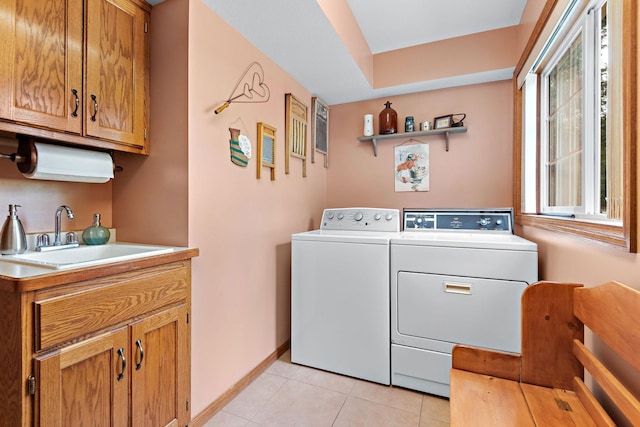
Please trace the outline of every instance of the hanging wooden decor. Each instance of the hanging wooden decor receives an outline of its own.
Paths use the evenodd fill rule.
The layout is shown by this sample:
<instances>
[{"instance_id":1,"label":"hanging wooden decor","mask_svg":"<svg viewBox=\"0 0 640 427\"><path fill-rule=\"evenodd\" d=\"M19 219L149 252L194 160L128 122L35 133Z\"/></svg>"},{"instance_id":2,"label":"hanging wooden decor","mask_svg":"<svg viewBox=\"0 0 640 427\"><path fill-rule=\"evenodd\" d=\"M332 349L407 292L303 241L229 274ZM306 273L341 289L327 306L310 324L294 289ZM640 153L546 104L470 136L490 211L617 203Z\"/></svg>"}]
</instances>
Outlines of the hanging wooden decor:
<instances>
[{"instance_id":1,"label":"hanging wooden decor","mask_svg":"<svg viewBox=\"0 0 640 427\"><path fill-rule=\"evenodd\" d=\"M314 152L316 151L324 154L324 168L328 167L328 149L329 143L328 139L329 135L328 131L329 121L329 109L327 105L317 97L312 97L311 104L311 145L310 149L311 153L311 163L315 163Z\"/></svg>"},{"instance_id":2,"label":"hanging wooden decor","mask_svg":"<svg viewBox=\"0 0 640 427\"><path fill-rule=\"evenodd\" d=\"M275 163L276 129L273 127L261 122L257 123L257 179L261 179L262 168L266 167L270 168L271 174L271 181L275 180Z\"/></svg>"},{"instance_id":3,"label":"hanging wooden decor","mask_svg":"<svg viewBox=\"0 0 640 427\"><path fill-rule=\"evenodd\" d=\"M307 176L306 170L307 158L307 113L308 107L298 99L290 93L285 94L285 103L286 107L285 116L285 173L289 174L289 166L290 158L292 157L301 159L303 163L302 174L303 178Z\"/></svg>"}]
</instances>

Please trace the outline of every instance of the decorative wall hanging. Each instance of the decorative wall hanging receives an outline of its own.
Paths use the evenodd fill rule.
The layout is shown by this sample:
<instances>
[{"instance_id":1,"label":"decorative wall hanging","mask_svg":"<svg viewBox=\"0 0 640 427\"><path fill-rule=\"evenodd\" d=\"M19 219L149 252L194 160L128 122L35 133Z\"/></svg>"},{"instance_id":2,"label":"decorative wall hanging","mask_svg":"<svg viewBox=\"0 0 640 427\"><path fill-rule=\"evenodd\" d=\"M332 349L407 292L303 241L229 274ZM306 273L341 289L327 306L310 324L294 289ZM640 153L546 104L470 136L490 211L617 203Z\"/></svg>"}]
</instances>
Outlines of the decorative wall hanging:
<instances>
[{"instance_id":1,"label":"decorative wall hanging","mask_svg":"<svg viewBox=\"0 0 640 427\"><path fill-rule=\"evenodd\" d=\"M230 134L231 132L230 147L231 161L235 164L241 166L246 167L251 157L251 144L249 139L244 135L242 135L240 129L229 128Z\"/></svg>"},{"instance_id":2,"label":"decorative wall hanging","mask_svg":"<svg viewBox=\"0 0 640 427\"><path fill-rule=\"evenodd\" d=\"M420 191L429 191L429 145L422 143L410 145L400 145L395 147L394 161L395 163L395 192Z\"/></svg>"},{"instance_id":3,"label":"decorative wall hanging","mask_svg":"<svg viewBox=\"0 0 640 427\"><path fill-rule=\"evenodd\" d=\"M262 167L267 167L271 169L271 181L275 180L275 163L276 129L266 124L259 122L257 125L257 178L261 178Z\"/></svg>"},{"instance_id":4,"label":"decorative wall hanging","mask_svg":"<svg viewBox=\"0 0 640 427\"><path fill-rule=\"evenodd\" d=\"M447 128L451 127L452 121L452 113L447 115L434 118L434 129L438 129Z\"/></svg>"},{"instance_id":5,"label":"decorative wall hanging","mask_svg":"<svg viewBox=\"0 0 640 427\"><path fill-rule=\"evenodd\" d=\"M285 96L285 102L286 106L285 113L285 173L289 174L289 167L290 157L300 158L303 163L302 176L307 177L306 171L307 133L307 113L308 107L293 95L288 92Z\"/></svg>"},{"instance_id":6,"label":"decorative wall hanging","mask_svg":"<svg viewBox=\"0 0 640 427\"><path fill-rule=\"evenodd\" d=\"M442 116L434 118L434 129L440 129L454 127L464 127L463 119L467 118L465 113L452 113L454 114L449 114Z\"/></svg>"},{"instance_id":7,"label":"decorative wall hanging","mask_svg":"<svg viewBox=\"0 0 640 427\"><path fill-rule=\"evenodd\" d=\"M453 114L452 115L452 120L451 127L463 127L464 125L463 121L466 117L466 113L455 113ZM457 117L462 116L461 119Z\"/></svg>"},{"instance_id":8,"label":"decorative wall hanging","mask_svg":"<svg viewBox=\"0 0 640 427\"><path fill-rule=\"evenodd\" d=\"M312 141L316 150L311 149L311 159L312 163L315 162L314 150L324 154L324 167L328 167L329 126L329 109L327 105L317 97L312 97L311 108L311 127Z\"/></svg>"},{"instance_id":9,"label":"decorative wall hanging","mask_svg":"<svg viewBox=\"0 0 640 427\"><path fill-rule=\"evenodd\" d=\"M215 114L219 114L229 106L232 102L237 103L263 103L269 101L270 97L270 92L269 88L264 81L264 71L261 65L257 62L253 62L246 69L237 82L229 98L219 107L215 110Z\"/></svg>"}]
</instances>

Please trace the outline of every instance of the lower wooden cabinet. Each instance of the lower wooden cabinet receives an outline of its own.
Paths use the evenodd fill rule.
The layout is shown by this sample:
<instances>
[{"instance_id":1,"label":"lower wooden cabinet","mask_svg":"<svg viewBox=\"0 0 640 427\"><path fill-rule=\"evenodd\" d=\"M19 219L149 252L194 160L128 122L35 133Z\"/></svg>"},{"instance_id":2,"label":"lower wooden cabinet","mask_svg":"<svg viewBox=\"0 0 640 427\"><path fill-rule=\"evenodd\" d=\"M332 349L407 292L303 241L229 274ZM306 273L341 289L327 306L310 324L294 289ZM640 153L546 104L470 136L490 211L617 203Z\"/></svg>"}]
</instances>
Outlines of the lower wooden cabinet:
<instances>
[{"instance_id":1,"label":"lower wooden cabinet","mask_svg":"<svg viewBox=\"0 0 640 427\"><path fill-rule=\"evenodd\" d=\"M0 332L0 339L5 338L11 347L21 341L23 379L12 377L0 382L0 391L5 385L10 391L26 384L22 402L0 402L0 417L17 426L88 426L97 427L142 426L155 427L188 425L190 418L190 259L25 293L16 298L0 292L0 299L22 314L12 321L22 325L21 340L14 340L15 324ZM20 360L0 360L0 370L20 366Z\"/></svg>"},{"instance_id":2,"label":"lower wooden cabinet","mask_svg":"<svg viewBox=\"0 0 640 427\"><path fill-rule=\"evenodd\" d=\"M129 341L127 328L121 328L117 330L64 348L54 354L35 358L36 400L36 425L45 426L104 426L123 427L128 426L129 402L130 367L126 365L129 353L128 349Z\"/></svg>"},{"instance_id":3,"label":"lower wooden cabinet","mask_svg":"<svg viewBox=\"0 0 640 427\"><path fill-rule=\"evenodd\" d=\"M132 325L130 331L131 367L131 410L133 426L183 426L188 423L190 414L188 397L189 393L188 372L181 362L189 359L188 347L185 341L188 334L186 321L187 309L184 305L144 319Z\"/></svg>"}]
</instances>

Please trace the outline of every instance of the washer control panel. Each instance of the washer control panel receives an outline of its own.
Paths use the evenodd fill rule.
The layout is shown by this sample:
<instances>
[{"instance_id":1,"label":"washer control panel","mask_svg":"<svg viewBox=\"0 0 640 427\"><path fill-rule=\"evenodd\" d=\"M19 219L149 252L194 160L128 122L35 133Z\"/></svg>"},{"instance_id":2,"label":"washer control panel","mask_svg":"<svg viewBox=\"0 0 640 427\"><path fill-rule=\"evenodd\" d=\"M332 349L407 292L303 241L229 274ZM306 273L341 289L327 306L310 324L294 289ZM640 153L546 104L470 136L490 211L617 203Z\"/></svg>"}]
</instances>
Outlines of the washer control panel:
<instances>
[{"instance_id":1,"label":"washer control panel","mask_svg":"<svg viewBox=\"0 0 640 427\"><path fill-rule=\"evenodd\" d=\"M398 209L374 208L334 208L330 209L324 209L320 230L368 231L400 232L400 214Z\"/></svg>"},{"instance_id":2,"label":"washer control panel","mask_svg":"<svg viewBox=\"0 0 640 427\"><path fill-rule=\"evenodd\" d=\"M403 229L406 231L442 231L446 230L453 231L486 231L505 232L513 234L513 210L510 208L502 209L453 210L419 209L403 209Z\"/></svg>"}]
</instances>

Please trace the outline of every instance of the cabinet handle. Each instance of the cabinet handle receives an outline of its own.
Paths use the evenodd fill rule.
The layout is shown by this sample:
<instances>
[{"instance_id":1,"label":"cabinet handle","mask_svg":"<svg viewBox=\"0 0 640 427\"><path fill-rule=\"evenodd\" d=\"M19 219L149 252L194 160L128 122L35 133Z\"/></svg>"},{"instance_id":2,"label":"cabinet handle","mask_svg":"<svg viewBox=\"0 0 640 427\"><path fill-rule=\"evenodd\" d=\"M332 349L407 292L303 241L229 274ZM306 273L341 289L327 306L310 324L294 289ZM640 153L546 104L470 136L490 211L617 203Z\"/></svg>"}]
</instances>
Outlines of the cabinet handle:
<instances>
[{"instance_id":1,"label":"cabinet handle","mask_svg":"<svg viewBox=\"0 0 640 427\"><path fill-rule=\"evenodd\" d=\"M92 114L90 119L95 122L96 121L96 117L98 110L97 96L93 94L90 95L92 96L90 96L92 100L94 105L93 108L93 114Z\"/></svg>"},{"instance_id":2,"label":"cabinet handle","mask_svg":"<svg viewBox=\"0 0 640 427\"><path fill-rule=\"evenodd\" d=\"M126 360L124 354L124 350L122 347L118 349L117 354L120 356L121 360L121 372L117 374L119 375L117 377L117 381L121 381L124 377L124 375L126 368Z\"/></svg>"},{"instance_id":3,"label":"cabinet handle","mask_svg":"<svg viewBox=\"0 0 640 427\"><path fill-rule=\"evenodd\" d=\"M138 348L139 356L139 360L140 361L136 362L136 370L140 370L142 366L142 364L144 357L144 351L140 339L137 339L135 343Z\"/></svg>"},{"instance_id":4,"label":"cabinet handle","mask_svg":"<svg viewBox=\"0 0 640 427\"><path fill-rule=\"evenodd\" d=\"M76 117L78 116L77 112L79 107L80 101L79 99L78 92L76 89L72 89L71 91L75 98L75 107L72 113L71 114L72 117Z\"/></svg>"}]
</instances>

